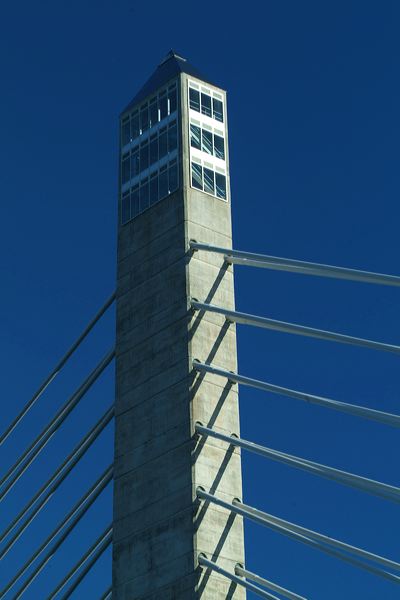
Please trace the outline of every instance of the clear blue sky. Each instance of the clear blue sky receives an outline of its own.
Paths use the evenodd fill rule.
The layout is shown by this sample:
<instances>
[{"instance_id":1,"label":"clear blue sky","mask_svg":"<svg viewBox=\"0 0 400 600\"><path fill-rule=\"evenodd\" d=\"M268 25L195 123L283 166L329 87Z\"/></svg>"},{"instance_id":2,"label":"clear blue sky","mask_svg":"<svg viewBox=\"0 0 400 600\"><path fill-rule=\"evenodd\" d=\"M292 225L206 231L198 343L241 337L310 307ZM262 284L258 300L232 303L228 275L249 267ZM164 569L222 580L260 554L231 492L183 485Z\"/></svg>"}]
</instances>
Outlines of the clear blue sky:
<instances>
[{"instance_id":1,"label":"clear blue sky","mask_svg":"<svg viewBox=\"0 0 400 600\"><path fill-rule=\"evenodd\" d=\"M116 260L117 146L117 115L172 46L228 91L234 240L235 248L378 271L399 274L399 143L400 133L399 34L400 5L395 2L348 1L304 1L219 3L49 0L38 2L3 2L0 11L0 67L1 79L0 148L2 217L0 221L2 424L8 423L114 287ZM241 327L238 334L240 372L279 384L399 413L399 356ZM399 483L399 444L396 430L261 392L241 390L242 437L393 484ZM399 520L397 506L244 453L244 498L252 505L378 553L399 559ZM236 275L237 307L244 311L393 343L400 343L399 290L237 268ZM314 600L350 599L393 600L399 596L395 586L248 523L246 530L247 567ZM6 502L1 518L4 524L52 471L114 397L111 368ZM111 313L10 443L1 463L6 467L112 344L114 319ZM90 454L59 495L6 560L2 584L112 458L111 430ZM27 599L41 600L112 516L110 490L26 595ZM95 600L111 579L109 552L73 597Z\"/></svg>"}]
</instances>

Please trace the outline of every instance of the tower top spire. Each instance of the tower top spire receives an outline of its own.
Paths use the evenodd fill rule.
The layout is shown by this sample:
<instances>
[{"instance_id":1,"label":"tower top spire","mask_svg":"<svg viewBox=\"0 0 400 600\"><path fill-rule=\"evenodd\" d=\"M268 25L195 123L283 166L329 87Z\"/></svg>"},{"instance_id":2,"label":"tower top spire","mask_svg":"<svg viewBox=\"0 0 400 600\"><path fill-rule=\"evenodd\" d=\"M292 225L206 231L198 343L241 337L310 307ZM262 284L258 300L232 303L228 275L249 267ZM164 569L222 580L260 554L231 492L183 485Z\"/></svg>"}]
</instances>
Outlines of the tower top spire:
<instances>
[{"instance_id":1,"label":"tower top spire","mask_svg":"<svg viewBox=\"0 0 400 600\"><path fill-rule=\"evenodd\" d=\"M211 85L218 87L207 77L202 74L183 57L174 50L171 49L155 70L150 77L134 97L127 107L124 109L123 113L130 109L137 104L142 101L168 82L182 73L186 73Z\"/></svg>"}]
</instances>

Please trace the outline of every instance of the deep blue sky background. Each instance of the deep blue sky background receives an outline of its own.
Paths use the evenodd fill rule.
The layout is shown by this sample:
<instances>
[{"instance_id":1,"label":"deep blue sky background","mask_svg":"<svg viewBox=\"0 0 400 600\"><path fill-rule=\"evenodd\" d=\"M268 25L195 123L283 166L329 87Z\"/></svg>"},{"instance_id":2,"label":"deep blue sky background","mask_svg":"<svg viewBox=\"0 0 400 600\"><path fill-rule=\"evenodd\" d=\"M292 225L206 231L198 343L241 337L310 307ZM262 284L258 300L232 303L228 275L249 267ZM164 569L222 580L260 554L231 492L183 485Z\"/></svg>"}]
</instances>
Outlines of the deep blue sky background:
<instances>
[{"instance_id":1,"label":"deep blue sky background","mask_svg":"<svg viewBox=\"0 0 400 600\"><path fill-rule=\"evenodd\" d=\"M236 248L383 272L399 274L399 142L400 134L399 35L400 6L397 2L341 1L214 3L61 0L35 3L24 0L0 5L0 165L1 219L0 223L2 412L1 421L5 427L115 286L118 114L172 46L228 91L234 242ZM399 357L254 329L238 328L240 372L279 384L399 413ZM394 430L291 400L245 389L241 393L242 437L394 484L399 483L398 434ZM400 559L398 510L394 505L244 453L244 499L254 506L395 559ZM400 344L399 290L236 268L237 308L253 313ZM250 524L246 527L247 567L314 600L354 599L393 600L399 596L395 586ZM15 513L113 399L112 367L53 440L41 459L3 504L2 524ZM113 342L113 317L111 313L9 443L1 459L5 469ZM5 562L2 585L112 458L112 433L110 428ZM109 489L25 597L42 600L111 518L111 493ZM73 597L96 600L110 580L110 553L106 554Z\"/></svg>"}]
</instances>

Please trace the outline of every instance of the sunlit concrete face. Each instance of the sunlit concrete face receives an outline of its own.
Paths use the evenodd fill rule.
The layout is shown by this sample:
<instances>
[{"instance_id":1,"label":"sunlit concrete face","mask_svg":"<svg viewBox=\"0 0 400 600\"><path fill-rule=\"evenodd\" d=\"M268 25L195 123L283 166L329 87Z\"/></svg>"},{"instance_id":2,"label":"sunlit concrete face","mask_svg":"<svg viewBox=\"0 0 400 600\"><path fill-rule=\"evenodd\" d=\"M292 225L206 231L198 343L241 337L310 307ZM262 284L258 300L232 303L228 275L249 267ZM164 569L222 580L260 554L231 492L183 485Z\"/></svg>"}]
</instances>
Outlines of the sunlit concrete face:
<instances>
[{"instance_id":1,"label":"sunlit concrete face","mask_svg":"<svg viewBox=\"0 0 400 600\"><path fill-rule=\"evenodd\" d=\"M200 438L195 435L195 422L199 422L229 434L240 432L237 387L211 374L201 375L192 370L192 359L215 363L229 370L236 370L236 330L219 315L195 313L190 308L191 297L234 309L233 271L222 261L224 257L202 252L189 252L190 239L231 248L231 218L225 93L188 73L181 71L177 77L177 104L179 185L177 189L124 224L120 224L118 235L116 401L113 573L113 598L120 600L190 600L200 598L208 600L245 599L245 592L221 576L198 568L197 557L202 552L232 573L236 564L244 562L242 519L221 508L198 502L195 489L199 486L229 501L242 495L240 452L217 440ZM224 99L225 120L215 124L216 130L224 129L225 164L217 157L203 156L190 147L190 125L197 117L189 107L189 83L212 90ZM192 186L192 159L210 172L225 176L225 199ZM199 122L212 132L214 126L206 114Z\"/></svg>"}]
</instances>

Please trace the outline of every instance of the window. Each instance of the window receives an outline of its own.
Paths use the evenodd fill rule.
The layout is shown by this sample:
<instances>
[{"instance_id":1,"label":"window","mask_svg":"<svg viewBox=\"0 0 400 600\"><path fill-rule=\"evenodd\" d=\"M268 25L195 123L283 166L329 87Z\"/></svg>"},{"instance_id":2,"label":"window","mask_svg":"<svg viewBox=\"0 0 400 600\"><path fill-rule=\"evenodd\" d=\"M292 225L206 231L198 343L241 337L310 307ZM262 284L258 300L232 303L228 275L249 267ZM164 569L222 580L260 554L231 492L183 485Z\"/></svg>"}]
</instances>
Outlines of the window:
<instances>
[{"instance_id":1,"label":"window","mask_svg":"<svg viewBox=\"0 0 400 600\"><path fill-rule=\"evenodd\" d=\"M165 127L160 130L159 137L159 160L160 160L165 156L166 156L168 151L167 132L167 128Z\"/></svg>"},{"instance_id":2,"label":"window","mask_svg":"<svg viewBox=\"0 0 400 600\"><path fill-rule=\"evenodd\" d=\"M168 195L168 173L167 166L160 168L159 181L159 198L161 199L167 195Z\"/></svg>"},{"instance_id":3,"label":"window","mask_svg":"<svg viewBox=\"0 0 400 600\"><path fill-rule=\"evenodd\" d=\"M158 160L158 138L157 133L150 138L150 165L151 165L155 164Z\"/></svg>"},{"instance_id":4,"label":"window","mask_svg":"<svg viewBox=\"0 0 400 600\"><path fill-rule=\"evenodd\" d=\"M149 167L149 146L148 142L144 142L140 147L140 171L142 172Z\"/></svg>"},{"instance_id":5,"label":"window","mask_svg":"<svg viewBox=\"0 0 400 600\"><path fill-rule=\"evenodd\" d=\"M178 172L177 161L175 160L169 164L169 193L171 193L175 191L178 187Z\"/></svg>"},{"instance_id":6,"label":"window","mask_svg":"<svg viewBox=\"0 0 400 600\"><path fill-rule=\"evenodd\" d=\"M158 200L159 199L158 194L158 173L156 172L150 176L150 205L151 205L155 204Z\"/></svg>"},{"instance_id":7,"label":"window","mask_svg":"<svg viewBox=\"0 0 400 600\"><path fill-rule=\"evenodd\" d=\"M136 185L131 191L131 218L134 218L140 211L139 187L139 186L140 185Z\"/></svg>"},{"instance_id":8,"label":"window","mask_svg":"<svg viewBox=\"0 0 400 600\"><path fill-rule=\"evenodd\" d=\"M148 179L146 178L142 183L140 189L140 210L141 212L145 210L149 207L149 188Z\"/></svg>"},{"instance_id":9,"label":"window","mask_svg":"<svg viewBox=\"0 0 400 600\"><path fill-rule=\"evenodd\" d=\"M121 141L123 147L124 146L130 142L130 122L129 118L123 122L122 125L122 129L121 133L122 139Z\"/></svg>"},{"instance_id":10,"label":"window","mask_svg":"<svg viewBox=\"0 0 400 600\"><path fill-rule=\"evenodd\" d=\"M208 168L204 168L204 191L214 195L215 193L214 175L214 171L213 170Z\"/></svg>"},{"instance_id":11,"label":"window","mask_svg":"<svg viewBox=\"0 0 400 600\"><path fill-rule=\"evenodd\" d=\"M192 89L194 88L189 88L189 100L190 108L198 112L200 112L200 95L199 91Z\"/></svg>"},{"instance_id":12,"label":"window","mask_svg":"<svg viewBox=\"0 0 400 600\"><path fill-rule=\"evenodd\" d=\"M171 114L177 110L177 90L175 85L170 87L168 92L169 102L169 114Z\"/></svg>"},{"instance_id":13,"label":"window","mask_svg":"<svg viewBox=\"0 0 400 600\"><path fill-rule=\"evenodd\" d=\"M140 174L140 169L139 146L138 148L138 146L132 150L131 155L131 178L133 178Z\"/></svg>"},{"instance_id":14,"label":"window","mask_svg":"<svg viewBox=\"0 0 400 600\"><path fill-rule=\"evenodd\" d=\"M122 182L123 184L130 180L130 162L129 153L123 156L122 163L122 169L121 176Z\"/></svg>"},{"instance_id":15,"label":"window","mask_svg":"<svg viewBox=\"0 0 400 600\"><path fill-rule=\"evenodd\" d=\"M201 128L191 123L190 128L190 142L192 147L201 150Z\"/></svg>"},{"instance_id":16,"label":"window","mask_svg":"<svg viewBox=\"0 0 400 600\"><path fill-rule=\"evenodd\" d=\"M129 192L125 194L124 194L122 198L121 205L121 219L122 223L125 223L130 220L131 216L130 207L130 194Z\"/></svg>"},{"instance_id":17,"label":"window","mask_svg":"<svg viewBox=\"0 0 400 600\"><path fill-rule=\"evenodd\" d=\"M210 117L212 116L211 107L211 97L207 94L201 93L201 113L205 115Z\"/></svg>"},{"instance_id":18,"label":"window","mask_svg":"<svg viewBox=\"0 0 400 600\"><path fill-rule=\"evenodd\" d=\"M136 112L132 114L131 121L131 138L132 140L136 139L139 135L140 132L139 127L139 115L138 111L134 111Z\"/></svg>"},{"instance_id":19,"label":"window","mask_svg":"<svg viewBox=\"0 0 400 600\"><path fill-rule=\"evenodd\" d=\"M225 160L224 138L216 134L214 134L214 155L218 158Z\"/></svg>"},{"instance_id":20,"label":"window","mask_svg":"<svg viewBox=\"0 0 400 600\"><path fill-rule=\"evenodd\" d=\"M168 114L168 101L167 94L168 93L164 92L159 96L160 121L164 119Z\"/></svg>"},{"instance_id":21,"label":"window","mask_svg":"<svg viewBox=\"0 0 400 600\"><path fill-rule=\"evenodd\" d=\"M192 187L202 190L203 189L202 176L202 166L195 163L192 163Z\"/></svg>"},{"instance_id":22,"label":"window","mask_svg":"<svg viewBox=\"0 0 400 600\"><path fill-rule=\"evenodd\" d=\"M217 121L223 122L223 102L215 98L213 98L213 115L214 119L219 120Z\"/></svg>"},{"instance_id":23,"label":"window","mask_svg":"<svg viewBox=\"0 0 400 600\"><path fill-rule=\"evenodd\" d=\"M213 154L213 136L211 132L204 129L202 131L202 151L208 154Z\"/></svg>"},{"instance_id":24,"label":"window","mask_svg":"<svg viewBox=\"0 0 400 600\"><path fill-rule=\"evenodd\" d=\"M150 126L153 127L158 123L158 104L157 97L151 100L149 106Z\"/></svg>"},{"instance_id":25,"label":"window","mask_svg":"<svg viewBox=\"0 0 400 600\"><path fill-rule=\"evenodd\" d=\"M177 147L177 124L175 120L174 122L169 125L168 132L168 152L170 152L174 151Z\"/></svg>"},{"instance_id":26,"label":"window","mask_svg":"<svg viewBox=\"0 0 400 600\"><path fill-rule=\"evenodd\" d=\"M147 104L143 106L142 105L140 112L140 125L141 133L145 132L149 127L149 113Z\"/></svg>"},{"instance_id":27,"label":"window","mask_svg":"<svg viewBox=\"0 0 400 600\"><path fill-rule=\"evenodd\" d=\"M217 173L215 174L216 192L216 196L219 198L226 199L226 179L225 175Z\"/></svg>"}]
</instances>

